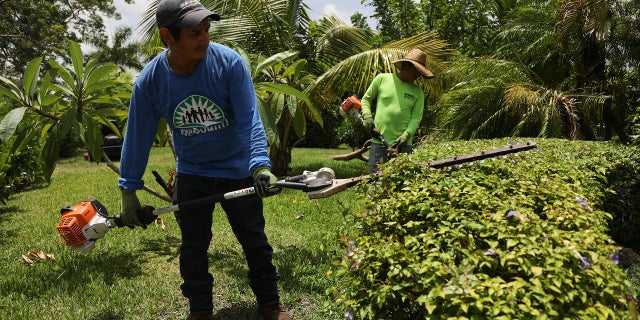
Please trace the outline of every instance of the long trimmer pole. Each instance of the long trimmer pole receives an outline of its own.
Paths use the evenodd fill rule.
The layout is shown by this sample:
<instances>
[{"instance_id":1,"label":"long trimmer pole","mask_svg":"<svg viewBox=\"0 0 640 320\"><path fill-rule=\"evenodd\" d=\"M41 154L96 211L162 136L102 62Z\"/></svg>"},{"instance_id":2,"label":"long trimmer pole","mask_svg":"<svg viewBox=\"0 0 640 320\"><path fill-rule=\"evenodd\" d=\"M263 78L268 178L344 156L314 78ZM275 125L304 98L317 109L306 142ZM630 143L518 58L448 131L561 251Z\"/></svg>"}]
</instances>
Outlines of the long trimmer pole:
<instances>
[{"instance_id":1,"label":"long trimmer pole","mask_svg":"<svg viewBox=\"0 0 640 320\"><path fill-rule=\"evenodd\" d=\"M200 205L204 203L216 203L225 200L237 198L255 194L255 187L249 187L242 189L233 191L221 194L216 194L209 196L201 198L185 201L178 204L172 205L167 207L159 208L153 210L153 214L157 216L158 215L183 209Z\"/></svg>"}]
</instances>

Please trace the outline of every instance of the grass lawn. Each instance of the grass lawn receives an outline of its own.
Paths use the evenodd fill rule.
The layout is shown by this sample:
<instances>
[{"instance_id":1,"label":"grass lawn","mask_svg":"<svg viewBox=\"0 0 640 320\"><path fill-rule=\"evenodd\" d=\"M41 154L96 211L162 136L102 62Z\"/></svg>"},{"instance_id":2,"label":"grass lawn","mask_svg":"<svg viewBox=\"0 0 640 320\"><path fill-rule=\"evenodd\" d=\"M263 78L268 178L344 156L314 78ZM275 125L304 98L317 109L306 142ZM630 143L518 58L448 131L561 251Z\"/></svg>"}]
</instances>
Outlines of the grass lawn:
<instances>
[{"instance_id":1,"label":"grass lawn","mask_svg":"<svg viewBox=\"0 0 640 320\"><path fill-rule=\"evenodd\" d=\"M0 278L0 319L186 319L189 306L179 291L178 250L181 236L172 213L164 215L164 227L153 224L146 229L119 228L111 230L89 253L81 254L65 246L64 240L56 236L61 207L76 204L89 198L98 199L114 216L119 210L120 194L116 185L117 175L104 164L91 163L79 157L60 161L48 187L16 194L0 210L0 267L3 274ZM344 254L344 247L338 239L342 231L350 228L343 218L345 211L358 210L357 195L351 189L326 199L310 200L302 191L284 190L281 194L265 199L266 232L275 251L274 261L281 275L280 287L282 301L295 319L342 319L344 310L335 310L326 291L337 284L332 271L333 263ZM221 209L217 206L214 213L213 240L209 251L211 271L215 277L214 291L215 319L258 319L255 300L247 282L247 269L243 254L233 235ZM355 160L344 162L331 160L329 156L352 151L347 149L294 149L291 175L299 174L304 170L314 171L324 166L333 168L339 179L366 174L366 162ZM145 179L146 184L155 190L160 190L150 170L156 170L167 180L167 170L175 165L169 148L153 148ZM169 203L144 192L139 192L141 203L165 208ZM26 264L22 257L32 251L53 254L53 259L40 260L33 258L34 265Z\"/></svg>"}]
</instances>

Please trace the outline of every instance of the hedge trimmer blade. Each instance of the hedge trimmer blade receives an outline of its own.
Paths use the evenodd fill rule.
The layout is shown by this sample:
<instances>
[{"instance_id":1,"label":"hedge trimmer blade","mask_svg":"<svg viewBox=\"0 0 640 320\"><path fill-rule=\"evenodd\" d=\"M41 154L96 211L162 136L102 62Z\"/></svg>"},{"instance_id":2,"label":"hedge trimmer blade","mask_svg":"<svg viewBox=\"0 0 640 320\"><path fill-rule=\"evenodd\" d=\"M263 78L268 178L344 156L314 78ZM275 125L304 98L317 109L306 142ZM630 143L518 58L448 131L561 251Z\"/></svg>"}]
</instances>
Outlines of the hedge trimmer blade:
<instances>
[{"instance_id":1,"label":"hedge trimmer blade","mask_svg":"<svg viewBox=\"0 0 640 320\"><path fill-rule=\"evenodd\" d=\"M511 154L532 150L537 148L536 142L527 142L520 144L511 144L507 146L490 150L473 153L440 160L429 162L427 166L437 169L444 168L467 163L471 163L477 161L494 158Z\"/></svg>"},{"instance_id":2,"label":"hedge trimmer blade","mask_svg":"<svg viewBox=\"0 0 640 320\"><path fill-rule=\"evenodd\" d=\"M510 144L504 147L454 157L430 162L426 165L431 168L438 169L452 167L459 165L504 156L536 149L537 147L536 142L528 142L520 144ZM357 177L345 179L332 179L331 185L321 189L306 192L310 199L317 199L330 197L345 190L350 187L355 185L361 181L370 179L383 174L379 172L372 175L365 175Z\"/></svg>"}]
</instances>

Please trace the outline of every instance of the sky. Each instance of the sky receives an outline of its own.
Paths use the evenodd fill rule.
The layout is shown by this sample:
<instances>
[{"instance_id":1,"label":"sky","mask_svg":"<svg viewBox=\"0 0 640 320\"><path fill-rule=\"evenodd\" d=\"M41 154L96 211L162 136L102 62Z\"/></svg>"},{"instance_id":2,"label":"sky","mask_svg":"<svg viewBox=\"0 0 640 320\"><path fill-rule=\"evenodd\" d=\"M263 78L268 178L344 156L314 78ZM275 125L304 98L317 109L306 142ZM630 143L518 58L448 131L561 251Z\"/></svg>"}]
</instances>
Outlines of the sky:
<instances>
[{"instance_id":1,"label":"sky","mask_svg":"<svg viewBox=\"0 0 640 320\"><path fill-rule=\"evenodd\" d=\"M363 5L360 0L306 0L305 2L310 8L308 12L312 20L316 20L324 15L333 14L337 16L346 23L350 24L350 17L354 12L359 12L366 16L373 15L373 7ZM126 4L124 0L113 0L117 10L123 18L119 20L106 19L107 30L107 34L111 35L115 32L116 27L124 25L129 26L134 30L135 35L137 32L136 27L149 2L148 0L135 0L135 4ZM374 20L369 19L369 26L375 30Z\"/></svg>"}]
</instances>

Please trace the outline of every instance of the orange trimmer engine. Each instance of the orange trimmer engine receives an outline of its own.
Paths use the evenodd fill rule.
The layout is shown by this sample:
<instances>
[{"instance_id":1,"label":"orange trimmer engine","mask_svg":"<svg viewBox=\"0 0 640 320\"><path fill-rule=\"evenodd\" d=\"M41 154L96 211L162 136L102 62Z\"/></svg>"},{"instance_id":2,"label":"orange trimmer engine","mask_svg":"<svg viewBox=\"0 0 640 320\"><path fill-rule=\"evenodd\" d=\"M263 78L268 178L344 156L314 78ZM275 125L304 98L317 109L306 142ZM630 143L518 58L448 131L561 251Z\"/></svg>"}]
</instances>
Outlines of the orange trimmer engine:
<instances>
[{"instance_id":1,"label":"orange trimmer engine","mask_svg":"<svg viewBox=\"0 0 640 320\"><path fill-rule=\"evenodd\" d=\"M339 109L339 113L345 118L350 117L354 118L362 122L362 117L360 113L361 108L362 104L356 95L352 95L344 100L341 105Z\"/></svg>"},{"instance_id":2,"label":"orange trimmer engine","mask_svg":"<svg viewBox=\"0 0 640 320\"><path fill-rule=\"evenodd\" d=\"M80 252L87 252L92 250L95 245L95 241L103 237L107 233L108 229L116 226L112 218L109 218L106 208L96 199L89 199L72 207L68 206L63 207L60 212L61 216L57 227L58 235L66 241L66 245Z\"/></svg>"}]
</instances>

